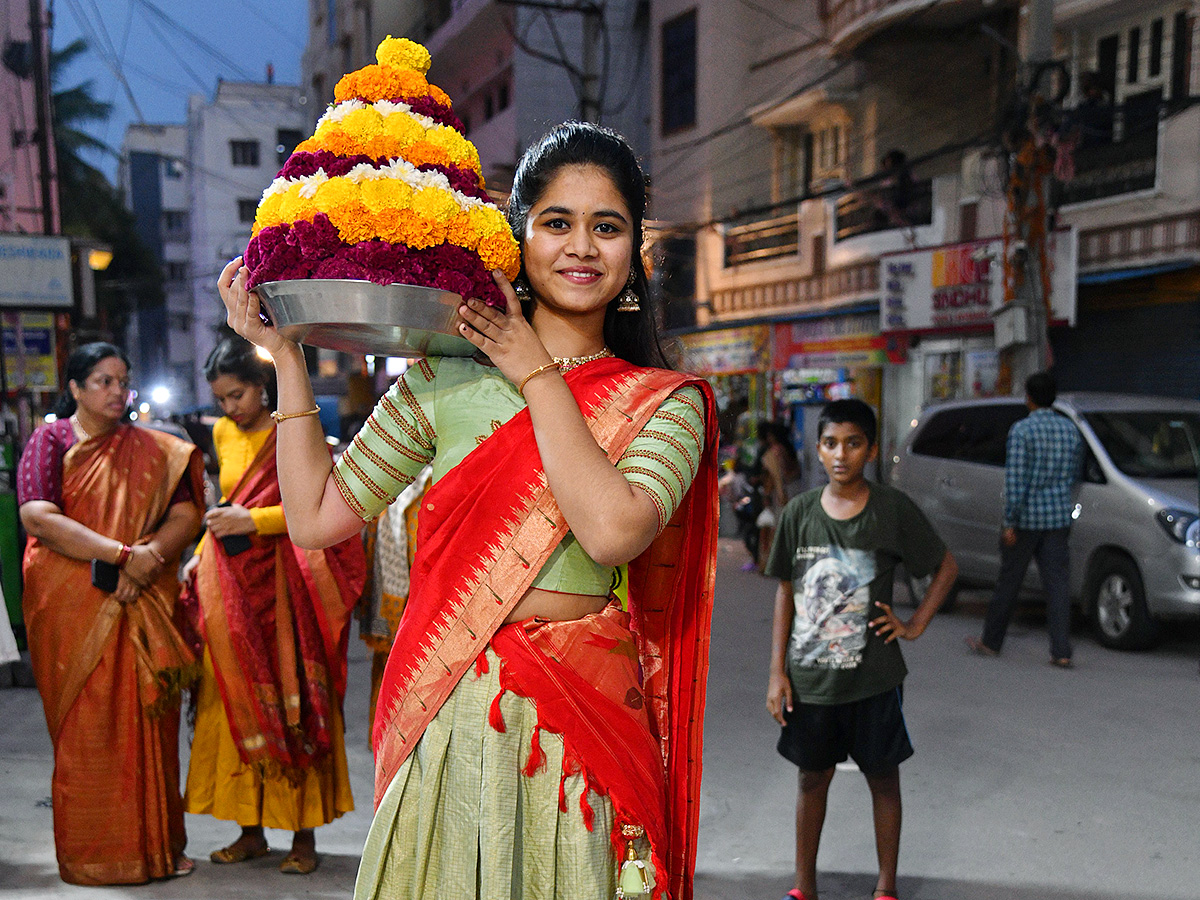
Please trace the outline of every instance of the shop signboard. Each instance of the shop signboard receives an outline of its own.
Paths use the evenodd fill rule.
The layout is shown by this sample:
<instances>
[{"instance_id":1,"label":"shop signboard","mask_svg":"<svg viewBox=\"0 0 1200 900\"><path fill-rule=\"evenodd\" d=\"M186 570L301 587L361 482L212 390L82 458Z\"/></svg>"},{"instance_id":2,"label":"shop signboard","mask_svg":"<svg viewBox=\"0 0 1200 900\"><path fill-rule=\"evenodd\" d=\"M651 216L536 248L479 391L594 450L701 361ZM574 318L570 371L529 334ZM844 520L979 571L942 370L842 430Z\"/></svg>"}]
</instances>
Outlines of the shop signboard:
<instances>
[{"instance_id":1,"label":"shop signboard","mask_svg":"<svg viewBox=\"0 0 1200 900\"><path fill-rule=\"evenodd\" d=\"M765 325L754 325L691 333L680 336L687 358L687 369L700 375L722 375L764 372L770 368L771 357L769 328Z\"/></svg>"},{"instance_id":2,"label":"shop signboard","mask_svg":"<svg viewBox=\"0 0 1200 900\"><path fill-rule=\"evenodd\" d=\"M55 348L55 322L53 313L4 312L2 316L3 336L4 370L7 386L10 390L21 389L41 391L58 391L57 362Z\"/></svg>"},{"instance_id":3,"label":"shop signboard","mask_svg":"<svg viewBox=\"0 0 1200 900\"><path fill-rule=\"evenodd\" d=\"M73 305L70 242L66 238L30 235L0 234L0 306L13 307L44 307L69 308Z\"/></svg>"},{"instance_id":4,"label":"shop signboard","mask_svg":"<svg viewBox=\"0 0 1200 900\"><path fill-rule=\"evenodd\" d=\"M775 325L774 346L772 362L775 371L823 368L854 368L881 366L888 361L887 340L879 334L879 316L876 311L810 318Z\"/></svg>"},{"instance_id":5,"label":"shop signboard","mask_svg":"<svg viewBox=\"0 0 1200 900\"><path fill-rule=\"evenodd\" d=\"M881 332L953 332L991 327L994 314L1003 306L1004 244L1000 238L884 255L880 260L880 281L883 287ZM1066 229L1052 233L1046 238L1051 272L1051 316L1053 321L1073 325L1076 317L1077 233Z\"/></svg>"}]
</instances>

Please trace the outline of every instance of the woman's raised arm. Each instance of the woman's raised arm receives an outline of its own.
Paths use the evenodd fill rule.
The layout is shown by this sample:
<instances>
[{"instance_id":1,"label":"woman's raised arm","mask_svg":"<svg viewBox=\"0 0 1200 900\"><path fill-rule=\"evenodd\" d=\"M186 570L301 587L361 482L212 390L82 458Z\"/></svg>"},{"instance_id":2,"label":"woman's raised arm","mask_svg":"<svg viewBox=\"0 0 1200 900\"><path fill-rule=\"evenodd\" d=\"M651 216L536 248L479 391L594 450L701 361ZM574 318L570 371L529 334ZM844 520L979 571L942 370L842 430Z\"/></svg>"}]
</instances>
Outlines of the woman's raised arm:
<instances>
[{"instance_id":1,"label":"woman's raised arm","mask_svg":"<svg viewBox=\"0 0 1200 900\"><path fill-rule=\"evenodd\" d=\"M261 319L258 296L244 288L248 274L240 257L227 264L219 279L218 287L227 311L227 321L236 333L270 353L276 369L278 392L277 464L282 500L290 537L300 548L317 549L333 545L359 532L364 523L345 502L332 477L332 461L318 417L314 415L294 415L315 410L316 406L303 352L298 344L286 339Z\"/></svg>"}]
</instances>

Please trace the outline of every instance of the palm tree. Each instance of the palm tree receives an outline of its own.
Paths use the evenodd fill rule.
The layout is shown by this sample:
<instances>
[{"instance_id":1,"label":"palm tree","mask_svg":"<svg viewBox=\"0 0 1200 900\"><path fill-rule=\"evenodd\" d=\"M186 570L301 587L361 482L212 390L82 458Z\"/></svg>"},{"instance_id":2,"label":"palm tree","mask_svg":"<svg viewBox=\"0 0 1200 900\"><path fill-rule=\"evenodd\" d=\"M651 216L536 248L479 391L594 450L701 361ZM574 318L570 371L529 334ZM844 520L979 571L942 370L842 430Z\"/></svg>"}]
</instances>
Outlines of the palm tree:
<instances>
[{"instance_id":1,"label":"palm tree","mask_svg":"<svg viewBox=\"0 0 1200 900\"><path fill-rule=\"evenodd\" d=\"M164 303L161 264L136 234L135 220L106 176L83 157L87 151L118 156L112 148L83 129L87 125L107 121L113 105L95 98L91 80L67 88L59 87L68 64L88 49L85 40L78 39L50 54L51 101L54 139L56 145L61 225L64 234L95 239L111 246L114 256L108 269L97 274L96 287L101 326L121 338L132 310Z\"/></svg>"}]
</instances>

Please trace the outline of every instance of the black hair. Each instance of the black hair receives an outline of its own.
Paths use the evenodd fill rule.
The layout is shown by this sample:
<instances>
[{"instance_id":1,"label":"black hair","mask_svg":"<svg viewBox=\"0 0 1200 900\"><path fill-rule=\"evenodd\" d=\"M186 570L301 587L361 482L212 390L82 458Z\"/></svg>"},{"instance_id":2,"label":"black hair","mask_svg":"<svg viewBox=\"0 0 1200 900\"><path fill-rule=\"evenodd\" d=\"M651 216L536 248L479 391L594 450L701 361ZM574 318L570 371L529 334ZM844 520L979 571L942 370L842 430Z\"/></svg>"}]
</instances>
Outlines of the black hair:
<instances>
[{"instance_id":1,"label":"black hair","mask_svg":"<svg viewBox=\"0 0 1200 900\"><path fill-rule=\"evenodd\" d=\"M265 388L268 396L267 408L275 410L277 402L277 387L275 371L272 364L258 356L256 346L237 335L227 335L220 340L205 362L204 369L205 378L210 384L222 375L229 375L243 382Z\"/></svg>"},{"instance_id":2,"label":"black hair","mask_svg":"<svg viewBox=\"0 0 1200 900\"><path fill-rule=\"evenodd\" d=\"M115 357L121 360L125 365L128 371L131 367L130 362L124 351L111 343L103 342L91 342L78 347L69 354L65 374L68 385L58 398L54 411L59 418L65 418L75 413L77 404L69 389L69 382L73 381L81 388L99 363L108 358Z\"/></svg>"},{"instance_id":3,"label":"black hair","mask_svg":"<svg viewBox=\"0 0 1200 900\"><path fill-rule=\"evenodd\" d=\"M828 402L822 410L818 422L818 435L822 436L827 426L834 424L850 424L858 426L864 434L870 446L875 446L877 439L877 420L873 409L865 402L856 397Z\"/></svg>"},{"instance_id":4,"label":"black hair","mask_svg":"<svg viewBox=\"0 0 1200 900\"><path fill-rule=\"evenodd\" d=\"M507 218L517 240L522 246L530 211L562 168L568 166L595 166L606 172L625 201L633 219L631 266L634 278L631 288L637 296L641 308L639 312L618 312L615 298L607 307L604 323L604 340L617 356L636 365L671 368L659 340L656 309L650 295L649 284L641 251L643 244L643 223L646 207L646 180L635 154L623 137L610 129L590 123L570 121L554 127L525 152L518 163L507 208ZM529 318L530 308L523 310Z\"/></svg>"},{"instance_id":5,"label":"black hair","mask_svg":"<svg viewBox=\"0 0 1200 900\"><path fill-rule=\"evenodd\" d=\"M760 424L760 430L764 437L770 436L773 440L781 446L787 456L794 462L798 462L798 458L792 441L789 429L783 422L775 421L768 421Z\"/></svg>"},{"instance_id":6,"label":"black hair","mask_svg":"<svg viewBox=\"0 0 1200 900\"><path fill-rule=\"evenodd\" d=\"M1029 376L1025 383L1025 389L1028 399L1039 408L1051 407L1056 399L1057 395L1057 385L1054 376L1046 372L1040 372Z\"/></svg>"}]
</instances>

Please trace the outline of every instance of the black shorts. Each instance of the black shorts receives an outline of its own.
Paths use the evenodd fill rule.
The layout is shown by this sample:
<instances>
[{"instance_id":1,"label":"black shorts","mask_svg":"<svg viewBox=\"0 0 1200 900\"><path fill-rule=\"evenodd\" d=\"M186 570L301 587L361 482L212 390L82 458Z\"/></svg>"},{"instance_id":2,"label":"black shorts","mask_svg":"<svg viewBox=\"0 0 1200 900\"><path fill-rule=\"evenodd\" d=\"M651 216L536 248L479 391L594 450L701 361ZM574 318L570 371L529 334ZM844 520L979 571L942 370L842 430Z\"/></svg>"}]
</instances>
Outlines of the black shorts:
<instances>
[{"instance_id":1,"label":"black shorts","mask_svg":"<svg viewBox=\"0 0 1200 900\"><path fill-rule=\"evenodd\" d=\"M820 772L852 758L864 774L881 774L896 767L914 754L907 731L902 710L902 686L861 700L844 704L822 705L794 701L792 713L784 710L785 721L777 747L779 753L805 771Z\"/></svg>"}]
</instances>

